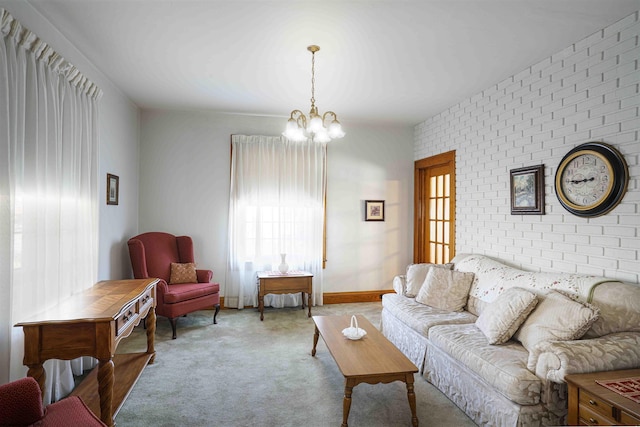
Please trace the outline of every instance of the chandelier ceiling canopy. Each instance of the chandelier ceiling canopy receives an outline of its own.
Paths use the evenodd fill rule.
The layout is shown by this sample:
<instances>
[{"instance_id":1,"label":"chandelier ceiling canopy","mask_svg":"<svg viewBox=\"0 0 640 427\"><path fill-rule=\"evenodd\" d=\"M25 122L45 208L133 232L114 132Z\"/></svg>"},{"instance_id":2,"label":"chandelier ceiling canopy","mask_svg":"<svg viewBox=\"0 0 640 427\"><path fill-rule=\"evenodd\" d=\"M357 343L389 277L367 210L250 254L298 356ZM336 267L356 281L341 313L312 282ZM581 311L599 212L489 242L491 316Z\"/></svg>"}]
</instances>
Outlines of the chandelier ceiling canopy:
<instances>
[{"instance_id":1,"label":"chandelier ceiling canopy","mask_svg":"<svg viewBox=\"0 0 640 427\"><path fill-rule=\"evenodd\" d=\"M306 48L312 55L311 102L311 107L308 118L301 110L296 109L292 111L288 120L285 132L282 134L287 138L296 141L302 141L311 138L316 142L328 142L334 139L342 138L345 134L339 121L336 114L332 111L328 111L321 115L320 114L315 104L315 53L319 51L320 47L316 45L311 45Z\"/></svg>"}]
</instances>

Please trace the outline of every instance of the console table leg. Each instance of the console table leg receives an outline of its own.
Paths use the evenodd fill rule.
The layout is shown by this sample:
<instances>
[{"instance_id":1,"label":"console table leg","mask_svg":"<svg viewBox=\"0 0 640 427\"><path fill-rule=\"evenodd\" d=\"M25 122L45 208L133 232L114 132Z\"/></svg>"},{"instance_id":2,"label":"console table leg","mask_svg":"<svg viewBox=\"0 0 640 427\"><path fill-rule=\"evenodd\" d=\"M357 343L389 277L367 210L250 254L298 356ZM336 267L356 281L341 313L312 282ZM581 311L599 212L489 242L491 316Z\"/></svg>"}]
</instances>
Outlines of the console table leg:
<instances>
[{"instance_id":1,"label":"console table leg","mask_svg":"<svg viewBox=\"0 0 640 427\"><path fill-rule=\"evenodd\" d=\"M146 331L147 341L147 354L151 355L149 362L149 364L153 364L155 360L155 354L156 354L154 346L155 341L156 319L155 309L153 306L149 311L147 318L145 322L147 327Z\"/></svg>"},{"instance_id":2,"label":"console table leg","mask_svg":"<svg viewBox=\"0 0 640 427\"><path fill-rule=\"evenodd\" d=\"M107 360L99 360L98 375L98 389L100 400L100 419L110 427L114 427L112 402L114 381L114 364L111 358Z\"/></svg>"}]
</instances>

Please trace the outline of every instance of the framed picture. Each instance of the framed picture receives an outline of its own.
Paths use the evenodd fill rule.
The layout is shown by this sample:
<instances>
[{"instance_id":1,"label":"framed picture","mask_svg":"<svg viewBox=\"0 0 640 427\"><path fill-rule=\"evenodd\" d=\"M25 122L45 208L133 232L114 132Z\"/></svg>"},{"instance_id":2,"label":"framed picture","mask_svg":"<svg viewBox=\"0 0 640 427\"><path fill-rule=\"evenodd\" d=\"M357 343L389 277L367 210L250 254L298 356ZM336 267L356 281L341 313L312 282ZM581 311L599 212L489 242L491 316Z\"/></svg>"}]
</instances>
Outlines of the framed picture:
<instances>
[{"instance_id":1,"label":"framed picture","mask_svg":"<svg viewBox=\"0 0 640 427\"><path fill-rule=\"evenodd\" d=\"M384 200L365 200L365 221L384 221L385 210L384 209Z\"/></svg>"},{"instance_id":2,"label":"framed picture","mask_svg":"<svg viewBox=\"0 0 640 427\"><path fill-rule=\"evenodd\" d=\"M107 205L118 205L119 197L119 177L108 173L107 175L106 188L106 201Z\"/></svg>"},{"instance_id":3,"label":"framed picture","mask_svg":"<svg viewBox=\"0 0 640 427\"><path fill-rule=\"evenodd\" d=\"M510 170L511 215L540 214L545 214L544 191L544 165L533 166L515 169Z\"/></svg>"}]
</instances>

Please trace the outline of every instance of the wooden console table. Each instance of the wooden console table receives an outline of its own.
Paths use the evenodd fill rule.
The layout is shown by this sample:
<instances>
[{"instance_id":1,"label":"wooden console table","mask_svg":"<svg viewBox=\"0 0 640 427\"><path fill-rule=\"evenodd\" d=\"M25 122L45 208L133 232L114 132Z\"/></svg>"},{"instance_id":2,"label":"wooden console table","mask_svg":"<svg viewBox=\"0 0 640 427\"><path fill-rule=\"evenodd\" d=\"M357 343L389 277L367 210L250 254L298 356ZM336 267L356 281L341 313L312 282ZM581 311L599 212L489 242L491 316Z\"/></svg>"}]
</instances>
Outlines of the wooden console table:
<instances>
[{"instance_id":1,"label":"wooden console table","mask_svg":"<svg viewBox=\"0 0 640 427\"><path fill-rule=\"evenodd\" d=\"M45 382L44 362L49 359L71 360L84 355L98 358L99 364L71 394L80 396L91 410L108 426L115 426L114 418L145 366L153 362L155 357L154 340L156 324L155 308L156 304L156 285L159 279L137 279L133 280L102 281L36 317L14 325L24 329L24 364L29 367L27 375L36 379L43 391ZM121 339L130 335L134 327L146 317L147 349L145 353L125 354L114 354Z\"/></svg>"},{"instance_id":2,"label":"wooden console table","mask_svg":"<svg viewBox=\"0 0 640 427\"><path fill-rule=\"evenodd\" d=\"M302 292L302 309L305 309L304 293L307 293L308 317L311 317L311 306L312 282L313 274L306 272L298 272L286 274L280 274L269 272L258 272L258 294L260 317L261 322L263 320L264 304L264 295L269 294L290 294Z\"/></svg>"}]
</instances>

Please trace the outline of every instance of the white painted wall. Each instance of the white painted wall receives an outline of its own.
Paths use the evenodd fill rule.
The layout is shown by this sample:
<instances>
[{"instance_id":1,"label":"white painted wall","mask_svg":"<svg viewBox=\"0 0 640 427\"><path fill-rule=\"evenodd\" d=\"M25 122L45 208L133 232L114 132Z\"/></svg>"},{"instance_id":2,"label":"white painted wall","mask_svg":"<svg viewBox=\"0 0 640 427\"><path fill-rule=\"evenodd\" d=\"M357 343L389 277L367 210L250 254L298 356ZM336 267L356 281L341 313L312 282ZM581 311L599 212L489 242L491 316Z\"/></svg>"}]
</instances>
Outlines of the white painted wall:
<instances>
[{"instance_id":1,"label":"white painted wall","mask_svg":"<svg viewBox=\"0 0 640 427\"><path fill-rule=\"evenodd\" d=\"M429 119L415 127L415 160L455 149L457 170L456 253L476 252L507 260L516 266L533 270L575 272L605 276L636 283L640 281L640 122L639 67L640 49L638 42L640 28L637 12L542 61ZM573 147L588 141L602 141L614 145L626 158L631 176L627 192L621 204L605 216L587 219L571 215L558 202L554 189L554 177L560 160ZM546 215L510 215L509 169L545 164L545 199Z\"/></svg>"},{"instance_id":2,"label":"white painted wall","mask_svg":"<svg viewBox=\"0 0 640 427\"><path fill-rule=\"evenodd\" d=\"M0 0L0 6L8 11L24 25L39 36L101 88L104 94L99 104L100 112L99 134L100 138L99 171L100 194L99 215L99 243L98 280L123 278L131 275L126 240L137 230L138 204L137 184L138 180L138 109L134 104L67 39L26 1ZM111 173L120 176L120 203L116 206L106 206L106 173Z\"/></svg>"},{"instance_id":3,"label":"white painted wall","mask_svg":"<svg viewBox=\"0 0 640 427\"><path fill-rule=\"evenodd\" d=\"M336 292L389 289L394 275L404 270L411 259L412 238L413 136L411 128L393 128L378 126L369 129L362 125L352 125L342 122L348 135L341 140L331 142L328 149L327 246L328 263L325 272L325 292ZM227 237L230 161L230 134L279 135L287 118L258 117L187 111L145 110L141 113L140 176L140 201L139 232L164 231L174 234L193 236L197 264L214 270L214 278L224 289L227 252ZM364 222L363 204L365 199L385 199L387 203L387 220L382 223Z\"/></svg>"}]
</instances>

